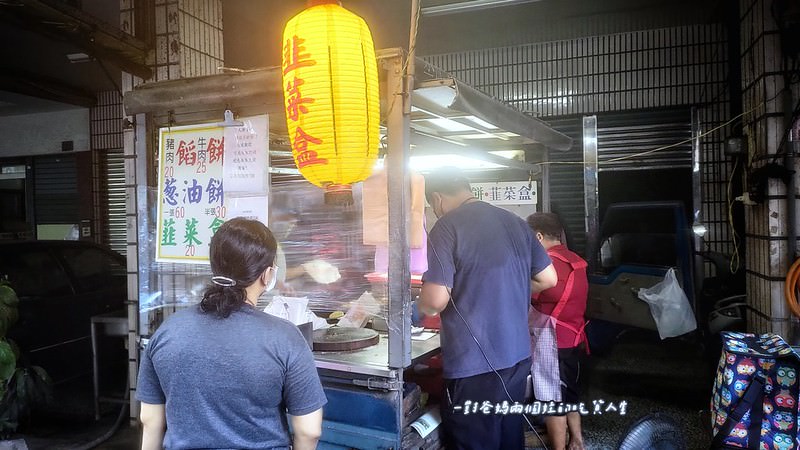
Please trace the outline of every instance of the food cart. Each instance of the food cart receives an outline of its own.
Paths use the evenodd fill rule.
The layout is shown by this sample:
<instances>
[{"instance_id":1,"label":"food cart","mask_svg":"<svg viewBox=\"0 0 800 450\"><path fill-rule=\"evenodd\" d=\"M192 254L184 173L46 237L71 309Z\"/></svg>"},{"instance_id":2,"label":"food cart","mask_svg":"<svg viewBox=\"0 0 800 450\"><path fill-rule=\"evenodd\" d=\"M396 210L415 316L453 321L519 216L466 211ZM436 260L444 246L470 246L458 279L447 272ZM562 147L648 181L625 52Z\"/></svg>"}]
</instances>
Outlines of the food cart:
<instances>
[{"instance_id":1,"label":"food cart","mask_svg":"<svg viewBox=\"0 0 800 450\"><path fill-rule=\"evenodd\" d=\"M372 312L369 327L379 338L363 348L351 345L362 338L344 339L344 346L313 353L328 398L319 448L402 448L411 434L409 424L426 410L412 397L413 388L404 382L405 371L439 352L438 334L423 340L411 339L412 298L418 293L419 273L412 277L410 236L414 223L410 217L412 181L408 166L412 155L438 154L459 155L505 168L501 175L486 177L497 182L509 177L534 183L542 176L537 164L498 156L486 150L516 150L539 146L567 149L572 141L541 122L481 93L417 58L412 63L414 78L404 76L409 60L401 48L378 51L381 84L382 138L388 230L382 271L376 269L376 255L364 241L363 196L373 195L355 190L355 204L338 210L319 206L323 193L301 179L294 167L286 135L280 68L272 68L144 84L125 95L124 104L130 125L125 132L126 174L128 182L130 331L131 380L136 380L138 352L160 323L173 311L198 302L210 275L208 266L186 258L202 258L202 244L177 246L177 254L165 246L165 224L170 220L188 218L185 210L165 209L163 172L172 170L159 155L169 137L181 133L222 133L227 143L226 152L240 151L240 157L254 146L268 153L265 167L253 167L251 158L239 168L257 181L242 186L253 191L237 196L228 189L224 202L197 211L200 219L223 219L239 213L272 221L272 210L288 197L292 213L311 223L313 239L298 239L297 248L321 247L312 223L322 209L334 228L327 233L343 241L343 262L351 262L360 281L356 290L343 289L320 303L309 298L310 309L323 319L331 310L349 311L360 289L366 288L380 308ZM189 193L179 185L171 200ZM236 169L222 168L223 176L236 176ZM335 228L341 219L347 222L347 228ZM135 382L131 383L131 396L135 395Z\"/></svg>"}]
</instances>

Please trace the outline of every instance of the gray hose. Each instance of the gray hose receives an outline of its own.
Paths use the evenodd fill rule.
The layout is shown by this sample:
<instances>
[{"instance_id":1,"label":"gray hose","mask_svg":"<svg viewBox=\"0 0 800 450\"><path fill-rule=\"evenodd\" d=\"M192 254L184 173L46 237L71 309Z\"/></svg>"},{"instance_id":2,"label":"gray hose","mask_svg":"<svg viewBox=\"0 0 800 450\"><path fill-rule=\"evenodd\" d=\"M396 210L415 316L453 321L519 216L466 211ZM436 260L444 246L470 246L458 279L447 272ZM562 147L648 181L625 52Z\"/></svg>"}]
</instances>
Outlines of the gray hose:
<instances>
[{"instance_id":1,"label":"gray hose","mask_svg":"<svg viewBox=\"0 0 800 450\"><path fill-rule=\"evenodd\" d=\"M90 450L98 446L106 441L116 433L123 421L129 410L129 404L130 380L129 375L126 378L126 387L124 395L124 400L117 418L111 428L102 435L95 439L81 446L76 448L76 450Z\"/></svg>"}]
</instances>

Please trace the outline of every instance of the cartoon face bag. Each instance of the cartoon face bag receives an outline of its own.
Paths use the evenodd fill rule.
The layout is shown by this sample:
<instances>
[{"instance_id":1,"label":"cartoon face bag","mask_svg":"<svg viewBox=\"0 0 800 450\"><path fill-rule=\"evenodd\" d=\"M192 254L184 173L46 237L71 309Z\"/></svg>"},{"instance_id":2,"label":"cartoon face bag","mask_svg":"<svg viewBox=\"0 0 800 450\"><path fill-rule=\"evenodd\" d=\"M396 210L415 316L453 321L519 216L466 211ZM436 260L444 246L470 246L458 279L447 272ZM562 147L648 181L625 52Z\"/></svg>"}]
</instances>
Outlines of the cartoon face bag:
<instances>
[{"instance_id":1,"label":"cartoon face bag","mask_svg":"<svg viewBox=\"0 0 800 450\"><path fill-rule=\"evenodd\" d=\"M713 433L712 449L743 448L763 450L779 450L800 449L798 438L798 395L800 388L797 378L800 361L799 357L780 336L773 334L758 335L729 332L722 332L723 348L712 393L711 410Z\"/></svg>"}]
</instances>

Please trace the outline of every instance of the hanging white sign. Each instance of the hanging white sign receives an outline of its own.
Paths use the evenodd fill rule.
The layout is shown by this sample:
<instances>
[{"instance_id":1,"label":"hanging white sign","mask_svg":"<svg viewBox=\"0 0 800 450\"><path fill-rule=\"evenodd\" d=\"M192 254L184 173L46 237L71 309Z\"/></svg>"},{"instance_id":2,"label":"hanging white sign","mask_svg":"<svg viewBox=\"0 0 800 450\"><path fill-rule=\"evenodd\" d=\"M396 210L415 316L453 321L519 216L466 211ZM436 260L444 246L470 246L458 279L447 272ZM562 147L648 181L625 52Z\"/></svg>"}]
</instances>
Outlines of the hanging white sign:
<instances>
[{"instance_id":1,"label":"hanging white sign","mask_svg":"<svg viewBox=\"0 0 800 450\"><path fill-rule=\"evenodd\" d=\"M256 218L267 224L268 169L267 164L267 115L242 119L242 127L224 127L217 124L207 124L159 128L158 205L156 224L156 261L163 262L208 263L210 238L224 221L241 214ZM248 199L235 201L243 197Z\"/></svg>"},{"instance_id":2,"label":"hanging white sign","mask_svg":"<svg viewBox=\"0 0 800 450\"><path fill-rule=\"evenodd\" d=\"M526 180L524 181L484 183L471 183L471 188L474 196L478 199L485 202L496 205L510 205L537 204L537 181L530 182Z\"/></svg>"}]
</instances>

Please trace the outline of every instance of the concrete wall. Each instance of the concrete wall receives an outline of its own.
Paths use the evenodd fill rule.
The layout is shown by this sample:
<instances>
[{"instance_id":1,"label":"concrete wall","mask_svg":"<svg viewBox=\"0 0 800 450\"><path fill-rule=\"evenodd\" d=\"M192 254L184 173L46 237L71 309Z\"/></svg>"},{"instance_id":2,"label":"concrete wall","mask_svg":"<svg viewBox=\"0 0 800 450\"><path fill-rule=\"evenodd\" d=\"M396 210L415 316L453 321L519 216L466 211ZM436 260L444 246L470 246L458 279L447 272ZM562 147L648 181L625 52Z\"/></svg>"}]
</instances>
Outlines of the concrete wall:
<instances>
[{"instance_id":1,"label":"concrete wall","mask_svg":"<svg viewBox=\"0 0 800 450\"><path fill-rule=\"evenodd\" d=\"M73 141L73 151L89 151L89 109L79 108L70 110L14 116L6 116L0 123L0 136L4 136L0 143L0 158L18 156L25 156L62 153L62 141Z\"/></svg>"},{"instance_id":2,"label":"concrete wall","mask_svg":"<svg viewBox=\"0 0 800 450\"><path fill-rule=\"evenodd\" d=\"M705 238L706 249L729 254L734 251L728 223L727 184L732 168L732 160L723 156L723 142L730 129L723 124L730 118L727 82L727 33L723 23L711 23L702 25L691 25L511 46L424 56L426 60L473 86L528 113L548 121L560 117L638 110L698 106L702 180L701 216L709 231ZM576 183L582 183L582 173L573 173L579 166L554 166L553 171L570 172ZM572 239L582 242L582 235L573 233Z\"/></svg>"},{"instance_id":3,"label":"concrete wall","mask_svg":"<svg viewBox=\"0 0 800 450\"><path fill-rule=\"evenodd\" d=\"M756 171L771 162L783 165L783 158L774 154L781 152L779 146L789 124L785 123L783 90L785 83L782 73L782 56L777 24L771 14L772 0L748 0L740 2L742 79L744 115L743 131L748 140L747 176L746 182L751 185L755 183ZM785 302L783 293L785 276L796 255L791 255L788 247L790 231L799 229L797 223L790 223L786 185L779 179L769 177L763 201L745 206L747 290L748 300L754 310L747 315L751 330L757 332L773 331L792 341L800 339L795 326L797 319L792 319ZM795 86L791 101L792 106L800 94ZM788 197L796 204L797 188Z\"/></svg>"},{"instance_id":4,"label":"concrete wall","mask_svg":"<svg viewBox=\"0 0 800 450\"><path fill-rule=\"evenodd\" d=\"M219 72L218 68L224 64L223 53L222 0L155 0L155 47L154 76L149 80L143 80L129 74L122 74L122 91L127 92L144 83L215 74ZM147 226L147 220L138 209L137 197L148 184L148 179L136 168L139 163L147 163L147 172L153 173L153 160L146 155L137 154L137 149L135 127L143 124L139 123L121 133L125 166L126 215L127 251L129 275L128 293L131 303L128 308L129 326L129 380L130 398L135 398L139 354L138 350L139 334L150 334L158 321L147 312L140 315L138 302L140 293L156 292L163 281L159 278L156 282L139 278L139 269L149 267L152 261L146 259L148 254L147 242L139 242L139 230ZM134 3L128 0L120 0L120 22L123 30L134 31ZM130 402L130 417L138 417L139 403ZM132 124L138 118L128 117Z\"/></svg>"}]
</instances>

